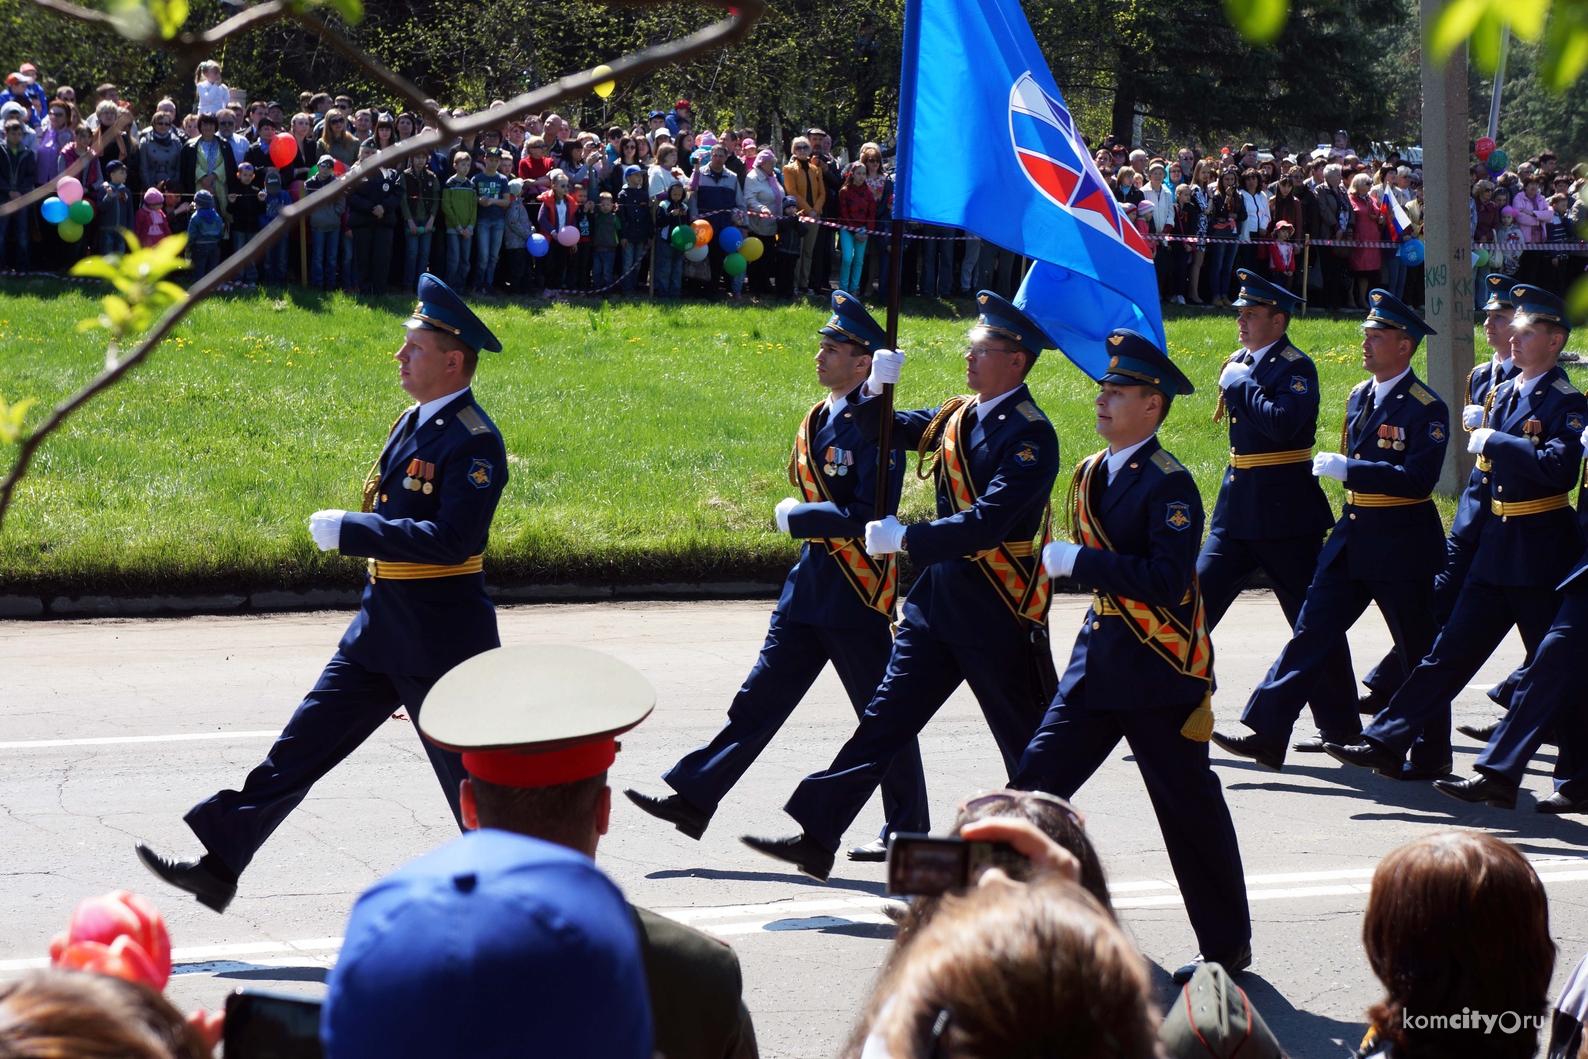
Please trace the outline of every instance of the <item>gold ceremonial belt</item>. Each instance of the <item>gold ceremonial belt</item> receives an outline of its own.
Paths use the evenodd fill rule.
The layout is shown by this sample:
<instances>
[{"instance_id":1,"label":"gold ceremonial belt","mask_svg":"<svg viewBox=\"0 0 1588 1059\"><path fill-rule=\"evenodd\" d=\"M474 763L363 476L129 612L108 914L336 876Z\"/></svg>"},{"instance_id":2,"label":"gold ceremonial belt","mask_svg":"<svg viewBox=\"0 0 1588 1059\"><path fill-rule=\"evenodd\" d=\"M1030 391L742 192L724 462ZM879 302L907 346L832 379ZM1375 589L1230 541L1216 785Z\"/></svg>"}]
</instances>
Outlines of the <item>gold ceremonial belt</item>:
<instances>
[{"instance_id":1,"label":"gold ceremonial belt","mask_svg":"<svg viewBox=\"0 0 1588 1059\"><path fill-rule=\"evenodd\" d=\"M1480 472L1487 473L1492 472L1492 463L1488 459L1480 455L1476 457L1475 465Z\"/></svg>"},{"instance_id":2,"label":"gold ceremonial belt","mask_svg":"<svg viewBox=\"0 0 1588 1059\"><path fill-rule=\"evenodd\" d=\"M438 565L381 561L373 559L368 559L368 571L372 582L379 579L394 580L414 580L439 578L481 573L483 565L483 554L478 554L459 565Z\"/></svg>"},{"instance_id":3,"label":"gold ceremonial belt","mask_svg":"<svg viewBox=\"0 0 1588 1059\"><path fill-rule=\"evenodd\" d=\"M1313 455L1311 448L1269 453L1247 454L1239 454L1232 448L1230 452L1229 465L1237 469L1305 463L1311 462Z\"/></svg>"},{"instance_id":4,"label":"gold ceremonial belt","mask_svg":"<svg viewBox=\"0 0 1588 1059\"><path fill-rule=\"evenodd\" d=\"M1490 505L1492 513L1502 516L1519 516L1541 513L1570 507L1569 494L1564 493L1536 500L1517 502L1503 502L1491 499Z\"/></svg>"},{"instance_id":5,"label":"gold ceremonial belt","mask_svg":"<svg viewBox=\"0 0 1588 1059\"><path fill-rule=\"evenodd\" d=\"M1110 597L1094 593L1092 607L1094 613L1100 616L1120 616L1121 613ZM1193 593L1189 588L1179 605L1183 606L1191 603L1193 599Z\"/></svg>"},{"instance_id":6,"label":"gold ceremonial belt","mask_svg":"<svg viewBox=\"0 0 1588 1059\"><path fill-rule=\"evenodd\" d=\"M1408 498L1379 494L1360 493L1347 490L1345 496L1345 502L1349 505L1368 508L1377 507L1381 508L1405 506L1409 506L1428 502L1432 497L1414 498Z\"/></svg>"},{"instance_id":7,"label":"gold ceremonial belt","mask_svg":"<svg viewBox=\"0 0 1588 1059\"><path fill-rule=\"evenodd\" d=\"M1013 541L1002 543L1001 547L1007 551L1012 557L1019 558L1031 557L1034 553L1032 541ZM986 555L990 555L997 549L989 549L985 551L965 556L968 559L976 559Z\"/></svg>"}]
</instances>

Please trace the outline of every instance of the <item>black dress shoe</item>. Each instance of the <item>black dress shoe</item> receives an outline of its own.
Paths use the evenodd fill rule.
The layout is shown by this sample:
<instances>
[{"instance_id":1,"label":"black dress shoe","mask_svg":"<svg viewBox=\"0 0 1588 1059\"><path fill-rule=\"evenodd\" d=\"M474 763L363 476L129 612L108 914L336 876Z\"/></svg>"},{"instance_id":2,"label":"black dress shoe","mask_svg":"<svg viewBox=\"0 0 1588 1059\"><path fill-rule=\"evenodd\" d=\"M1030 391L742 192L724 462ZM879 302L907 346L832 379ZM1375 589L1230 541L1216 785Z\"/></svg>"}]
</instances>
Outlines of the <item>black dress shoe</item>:
<instances>
[{"instance_id":1,"label":"black dress shoe","mask_svg":"<svg viewBox=\"0 0 1588 1059\"><path fill-rule=\"evenodd\" d=\"M847 854L848 860L856 862L885 862L887 854L887 842L881 838L877 838L868 843L851 848Z\"/></svg>"},{"instance_id":2,"label":"black dress shoe","mask_svg":"<svg viewBox=\"0 0 1588 1059\"><path fill-rule=\"evenodd\" d=\"M1481 742L1486 743L1490 740L1501 722L1497 719L1481 725L1457 725L1455 730L1464 735Z\"/></svg>"},{"instance_id":3,"label":"black dress shoe","mask_svg":"<svg viewBox=\"0 0 1588 1059\"><path fill-rule=\"evenodd\" d=\"M1499 808L1514 810L1519 786L1484 773L1477 773L1469 777L1461 779L1436 779L1433 783L1434 788L1444 794L1469 803L1484 803Z\"/></svg>"},{"instance_id":4,"label":"black dress shoe","mask_svg":"<svg viewBox=\"0 0 1588 1059\"><path fill-rule=\"evenodd\" d=\"M1323 753L1323 740L1321 736L1301 739L1293 743L1291 749L1296 752L1309 753Z\"/></svg>"},{"instance_id":5,"label":"black dress shoe","mask_svg":"<svg viewBox=\"0 0 1588 1059\"><path fill-rule=\"evenodd\" d=\"M625 789L624 793L630 801L649 815L673 824L676 829L692 839L699 840L708 826L711 817L677 794L661 798L644 794L633 789Z\"/></svg>"},{"instance_id":6,"label":"black dress shoe","mask_svg":"<svg viewBox=\"0 0 1588 1059\"><path fill-rule=\"evenodd\" d=\"M139 859L156 876L166 883L193 894L200 903L219 913L223 913L236 894L237 886L235 878L228 879L220 873L224 870L208 862L213 858L209 856L199 860L177 861L162 856L140 842L136 848Z\"/></svg>"},{"instance_id":7,"label":"black dress shoe","mask_svg":"<svg viewBox=\"0 0 1588 1059\"><path fill-rule=\"evenodd\" d=\"M1410 761L1406 761L1402 766L1397 778L1404 781L1432 781L1451 775L1453 766L1451 762L1447 762L1435 765L1425 765Z\"/></svg>"},{"instance_id":8,"label":"black dress shoe","mask_svg":"<svg viewBox=\"0 0 1588 1059\"><path fill-rule=\"evenodd\" d=\"M1404 759L1375 743L1365 742L1347 746L1325 741L1323 751L1344 764L1373 769L1381 775L1395 779L1401 779Z\"/></svg>"},{"instance_id":9,"label":"black dress shoe","mask_svg":"<svg viewBox=\"0 0 1588 1059\"><path fill-rule=\"evenodd\" d=\"M1375 690L1370 690L1367 694L1359 696L1358 705L1359 714L1367 716L1374 716L1388 705L1388 698Z\"/></svg>"},{"instance_id":10,"label":"black dress shoe","mask_svg":"<svg viewBox=\"0 0 1588 1059\"><path fill-rule=\"evenodd\" d=\"M1215 744L1230 753L1255 760L1260 765L1269 770L1277 772L1282 771L1285 755L1285 747L1283 742L1276 742L1256 732L1249 735L1228 735L1215 731L1211 737Z\"/></svg>"},{"instance_id":11,"label":"black dress shoe","mask_svg":"<svg viewBox=\"0 0 1588 1059\"><path fill-rule=\"evenodd\" d=\"M797 869L821 882L827 882L835 859L834 854L822 847L812 839L803 834L782 838L765 838L753 836L742 836L742 841L751 848L768 856L793 864Z\"/></svg>"},{"instance_id":12,"label":"black dress shoe","mask_svg":"<svg viewBox=\"0 0 1588 1059\"><path fill-rule=\"evenodd\" d=\"M1574 802L1557 791L1535 805L1535 812L1552 815L1557 815L1567 813L1588 813L1588 800Z\"/></svg>"},{"instance_id":13,"label":"black dress shoe","mask_svg":"<svg viewBox=\"0 0 1588 1059\"><path fill-rule=\"evenodd\" d=\"M1199 954L1193 961L1178 968L1172 974L1173 981L1180 986L1188 982L1203 963L1219 963L1227 973L1234 975L1250 967L1253 958L1249 942L1238 952L1225 959L1208 959Z\"/></svg>"}]
</instances>

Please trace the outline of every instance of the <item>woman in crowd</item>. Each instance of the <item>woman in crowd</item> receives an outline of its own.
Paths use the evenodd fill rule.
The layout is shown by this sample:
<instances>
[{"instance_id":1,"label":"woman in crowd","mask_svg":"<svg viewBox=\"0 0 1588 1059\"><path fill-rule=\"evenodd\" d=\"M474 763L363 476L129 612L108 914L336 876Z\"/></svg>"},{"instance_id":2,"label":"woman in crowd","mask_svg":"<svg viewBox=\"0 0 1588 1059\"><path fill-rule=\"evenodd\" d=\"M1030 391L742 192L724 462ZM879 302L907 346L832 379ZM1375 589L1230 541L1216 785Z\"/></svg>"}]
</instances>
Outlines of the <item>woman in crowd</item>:
<instances>
[{"instance_id":1,"label":"woman in crowd","mask_svg":"<svg viewBox=\"0 0 1588 1059\"><path fill-rule=\"evenodd\" d=\"M839 221L844 226L839 229L840 267L838 275L838 288L857 294L867 246L875 215L876 201L866 185L866 170L863 162L856 161L849 166L839 196Z\"/></svg>"},{"instance_id":2,"label":"woman in crowd","mask_svg":"<svg viewBox=\"0 0 1588 1059\"><path fill-rule=\"evenodd\" d=\"M1237 185L1238 173L1231 167L1222 171L1216 186L1210 187L1208 217L1210 301L1213 306L1227 306L1230 301L1228 294L1238 246L1239 211L1241 207L1241 192Z\"/></svg>"},{"instance_id":3,"label":"woman in crowd","mask_svg":"<svg viewBox=\"0 0 1588 1059\"><path fill-rule=\"evenodd\" d=\"M315 149L317 155L327 155L349 167L357 163L359 143L348 129L346 115L333 107L326 115L318 145Z\"/></svg>"},{"instance_id":4,"label":"woman in crowd","mask_svg":"<svg viewBox=\"0 0 1588 1059\"><path fill-rule=\"evenodd\" d=\"M67 1059L111 1057L118 1059L210 1059L211 1051L198 1030L158 992L144 985L103 974L52 970L35 972L17 980L0 984L0 1055Z\"/></svg>"},{"instance_id":5,"label":"woman in crowd","mask_svg":"<svg viewBox=\"0 0 1588 1059\"><path fill-rule=\"evenodd\" d=\"M870 289L874 279L879 289L885 289L891 256L891 246L888 225L883 222L892 217L893 199L893 178L885 169L879 144L868 142L860 150L859 159L866 169L866 184L876 202L875 211L877 222L872 229L880 234L867 258L866 272L860 282L863 289L854 293L863 294Z\"/></svg>"},{"instance_id":6,"label":"woman in crowd","mask_svg":"<svg viewBox=\"0 0 1588 1059\"><path fill-rule=\"evenodd\" d=\"M1262 182L1262 173L1256 169L1248 168L1240 174L1240 190L1236 198L1235 212L1239 244L1237 262L1241 267L1254 268L1258 264L1256 249L1252 244L1256 241L1267 237L1271 224L1271 218L1268 195Z\"/></svg>"},{"instance_id":7,"label":"woman in crowd","mask_svg":"<svg viewBox=\"0 0 1588 1059\"><path fill-rule=\"evenodd\" d=\"M744 181L743 193L747 230L763 243L763 253L754 261L749 262L747 270L748 286L752 294L769 293L774 262L778 218L784 193L774 153L769 150L761 150L756 155Z\"/></svg>"},{"instance_id":8,"label":"woman in crowd","mask_svg":"<svg viewBox=\"0 0 1588 1059\"><path fill-rule=\"evenodd\" d=\"M653 200L666 197L668 190L673 184L680 183L680 178L674 170L678 156L676 148L669 142L656 149L656 161L649 169L647 181L649 192Z\"/></svg>"},{"instance_id":9,"label":"woman in crowd","mask_svg":"<svg viewBox=\"0 0 1588 1059\"><path fill-rule=\"evenodd\" d=\"M174 130L174 120L171 114L157 111L153 116L150 127L140 139L138 150L138 172L144 187L153 187L164 184L174 187L180 184L180 164L184 143Z\"/></svg>"},{"instance_id":10,"label":"woman in crowd","mask_svg":"<svg viewBox=\"0 0 1588 1059\"><path fill-rule=\"evenodd\" d=\"M1538 177L1529 171L1524 177L1523 169L1531 169L1524 162L1518 169L1518 177L1521 181L1521 192L1512 196L1511 205L1516 211L1515 222L1521 230L1522 240L1526 245L1545 242L1545 227L1555 213L1548 200L1541 192L1541 183ZM1515 277L1519 283L1542 283L1545 277L1544 267L1549 258L1547 250L1526 249L1522 252L1520 269Z\"/></svg>"},{"instance_id":11,"label":"woman in crowd","mask_svg":"<svg viewBox=\"0 0 1588 1059\"><path fill-rule=\"evenodd\" d=\"M395 133L395 124L393 119L383 114L376 119L370 139L366 142L373 144L377 151L382 151L394 145L398 138Z\"/></svg>"},{"instance_id":12,"label":"woman in crowd","mask_svg":"<svg viewBox=\"0 0 1588 1059\"><path fill-rule=\"evenodd\" d=\"M1209 235L1209 221L1210 205L1214 190L1212 185L1214 172L1211 160L1203 159L1195 162L1190 183L1192 199L1196 212L1196 222L1194 230L1182 231L1182 235L1196 237L1199 241L1190 249L1188 278L1185 294L1189 304L1205 304L1200 297L1201 276L1207 252L1206 240Z\"/></svg>"},{"instance_id":13,"label":"woman in crowd","mask_svg":"<svg viewBox=\"0 0 1588 1059\"><path fill-rule=\"evenodd\" d=\"M1359 244L1376 244L1383 239L1383 215L1380 207L1371 197L1372 179L1366 172L1356 174L1351 180L1348 202L1352 215L1350 239ZM1381 250L1375 245L1359 245L1352 248L1348 264L1354 286L1349 293L1347 309L1365 311L1370 307L1368 296L1371 289L1378 284L1381 261Z\"/></svg>"}]
</instances>

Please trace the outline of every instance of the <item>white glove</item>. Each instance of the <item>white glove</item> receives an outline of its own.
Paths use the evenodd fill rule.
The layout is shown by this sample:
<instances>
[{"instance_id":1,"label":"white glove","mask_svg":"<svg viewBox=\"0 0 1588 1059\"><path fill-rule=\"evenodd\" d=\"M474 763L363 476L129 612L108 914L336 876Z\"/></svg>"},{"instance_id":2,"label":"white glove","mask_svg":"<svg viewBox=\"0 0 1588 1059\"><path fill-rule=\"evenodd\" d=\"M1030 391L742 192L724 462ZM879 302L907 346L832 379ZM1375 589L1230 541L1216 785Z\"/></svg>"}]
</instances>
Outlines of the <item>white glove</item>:
<instances>
[{"instance_id":1,"label":"white glove","mask_svg":"<svg viewBox=\"0 0 1588 1059\"><path fill-rule=\"evenodd\" d=\"M1071 576L1076 558L1083 546L1071 542L1055 541L1045 546L1042 551L1042 562L1044 571L1050 579Z\"/></svg>"},{"instance_id":2,"label":"white glove","mask_svg":"<svg viewBox=\"0 0 1588 1059\"><path fill-rule=\"evenodd\" d=\"M1221 373L1218 384L1220 388L1227 389L1236 382L1249 377L1253 371L1251 366L1239 361L1232 361L1226 365Z\"/></svg>"},{"instance_id":3,"label":"white glove","mask_svg":"<svg viewBox=\"0 0 1588 1059\"><path fill-rule=\"evenodd\" d=\"M1470 404L1463 407L1462 416L1462 424L1466 429L1471 430L1478 428L1482 425L1484 417L1484 409L1482 405Z\"/></svg>"},{"instance_id":4,"label":"white glove","mask_svg":"<svg viewBox=\"0 0 1588 1059\"><path fill-rule=\"evenodd\" d=\"M1585 429L1580 438L1580 444L1585 448L1583 449L1588 450L1588 429Z\"/></svg>"},{"instance_id":5,"label":"white glove","mask_svg":"<svg viewBox=\"0 0 1588 1059\"><path fill-rule=\"evenodd\" d=\"M784 498L775 506L774 513L776 524L779 531L785 534L789 532L789 514L800 502L794 498Z\"/></svg>"},{"instance_id":6,"label":"white glove","mask_svg":"<svg viewBox=\"0 0 1588 1059\"><path fill-rule=\"evenodd\" d=\"M902 550L905 533L905 528L895 517L891 515L882 520L869 522L866 526L865 537L865 547L868 554L876 556L894 553Z\"/></svg>"},{"instance_id":7,"label":"white glove","mask_svg":"<svg viewBox=\"0 0 1588 1059\"><path fill-rule=\"evenodd\" d=\"M873 354L871 371L866 384L866 391L871 396L881 396L884 384L896 384L899 380L907 356L902 352L882 349Z\"/></svg>"},{"instance_id":8,"label":"white glove","mask_svg":"<svg viewBox=\"0 0 1588 1059\"><path fill-rule=\"evenodd\" d=\"M321 551L337 550L340 546L341 525L346 512L342 510L322 510L314 513L309 520L310 535Z\"/></svg>"},{"instance_id":9,"label":"white glove","mask_svg":"<svg viewBox=\"0 0 1588 1059\"><path fill-rule=\"evenodd\" d=\"M1317 477L1326 477L1335 479L1342 482L1346 481L1348 461L1346 457L1341 453L1322 452L1315 454L1313 462L1313 474Z\"/></svg>"},{"instance_id":10,"label":"white glove","mask_svg":"<svg viewBox=\"0 0 1588 1059\"><path fill-rule=\"evenodd\" d=\"M1494 432L1493 428L1480 427L1470 434L1467 447L1469 453L1481 454L1487 440Z\"/></svg>"}]
</instances>

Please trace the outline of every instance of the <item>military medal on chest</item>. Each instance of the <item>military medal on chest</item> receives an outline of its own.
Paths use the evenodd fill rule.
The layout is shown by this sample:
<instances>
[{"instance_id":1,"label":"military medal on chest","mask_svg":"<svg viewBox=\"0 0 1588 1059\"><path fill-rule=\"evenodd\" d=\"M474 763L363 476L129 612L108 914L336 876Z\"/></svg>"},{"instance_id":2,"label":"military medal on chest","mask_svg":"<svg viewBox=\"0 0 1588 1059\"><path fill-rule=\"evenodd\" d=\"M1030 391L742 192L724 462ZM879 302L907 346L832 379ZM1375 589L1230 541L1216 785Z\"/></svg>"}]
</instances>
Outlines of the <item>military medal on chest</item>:
<instances>
[{"instance_id":1,"label":"military medal on chest","mask_svg":"<svg viewBox=\"0 0 1588 1059\"><path fill-rule=\"evenodd\" d=\"M847 475L854 461L854 453L850 450L845 450L832 445L825 450L823 472L829 476L840 476Z\"/></svg>"},{"instance_id":2,"label":"military medal on chest","mask_svg":"<svg viewBox=\"0 0 1588 1059\"><path fill-rule=\"evenodd\" d=\"M425 494L431 494L434 489L433 480L435 472L435 464L414 458L409 464L402 484L404 488L413 491L420 491Z\"/></svg>"},{"instance_id":3,"label":"military medal on chest","mask_svg":"<svg viewBox=\"0 0 1588 1059\"><path fill-rule=\"evenodd\" d=\"M1523 433L1535 447L1540 446L1542 442L1542 422L1537 418L1530 418L1523 423Z\"/></svg>"}]
</instances>

